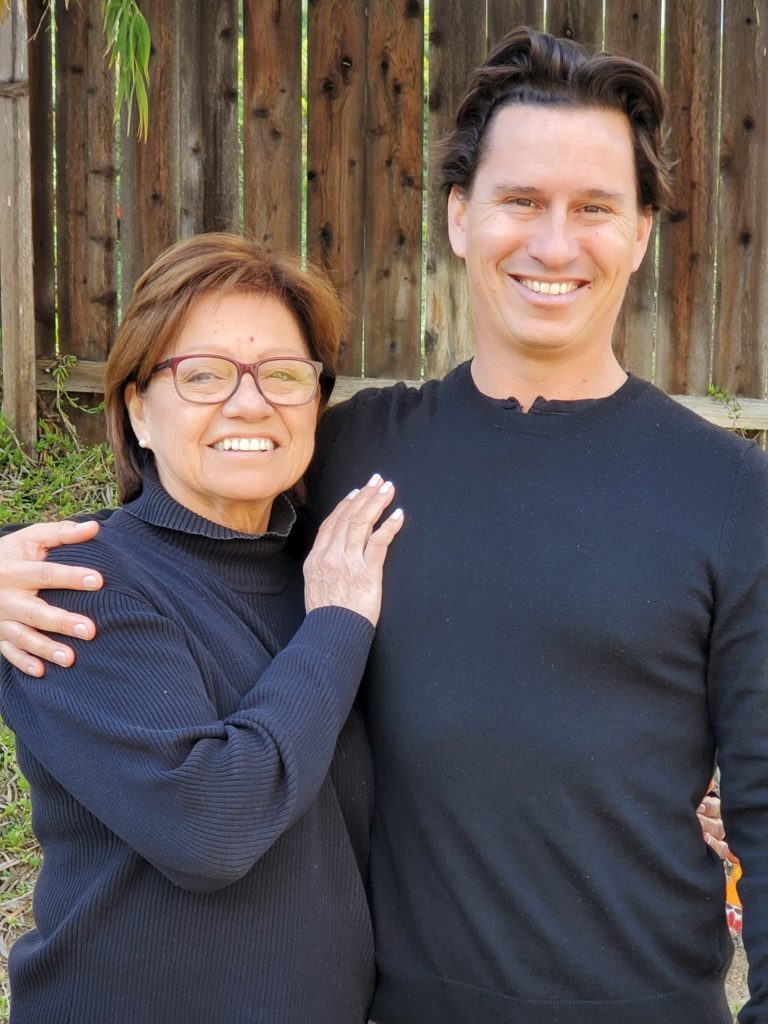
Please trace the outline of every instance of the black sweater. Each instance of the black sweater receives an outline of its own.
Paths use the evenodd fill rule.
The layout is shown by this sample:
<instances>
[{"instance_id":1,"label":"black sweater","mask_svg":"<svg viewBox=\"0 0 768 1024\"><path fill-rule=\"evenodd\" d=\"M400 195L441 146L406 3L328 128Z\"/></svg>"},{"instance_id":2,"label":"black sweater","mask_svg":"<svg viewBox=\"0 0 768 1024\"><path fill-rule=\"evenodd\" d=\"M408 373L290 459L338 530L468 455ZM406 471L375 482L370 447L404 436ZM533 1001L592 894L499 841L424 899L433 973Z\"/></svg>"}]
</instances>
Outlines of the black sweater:
<instances>
[{"instance_id":1,"label":"black sweater","mask_svg":"<svg viewBox=\"0 0 768 1024\"><path fill-rule=\"evenodd\" d=\"M285 549L294 511L280 500L268 534L258 538L233 533L180 507L152 480L141 497L110 517L96 540L80 548L61 548L52 558L97 567L107 583L98 593L54 592L52 602L94 617L99 627L97 640L77 645L77 663L70 671L49 666L44 680L31 680L2 665L2 711L17 737L19 762L31 785L33 824L45 856L35 896L36 929L19 940L11 953L12 1022L23 1024L362 1024L372 987L372 943L360 865L367 853L370 801L368 750L356 711L348 718L328 777L337 740L350 710L374 630L365 618L342 608L323 608L304 617L300 565Z\"/></svg>"},{"instance_id":2,"label":"black sweater","mask_svg":"<svg viewBox=\"0 0 768 1024\"><path fill-rule=\"evenodd\" d=\"M704 422L646 383L632 377L611 397L591 403L543 402L524 415L515 400L495 401L477 392L466 364L439 383L363 394L324 416L308 498L318 519L345 493L375 470L394 480L407 520L387 559L383 610L362 691L375 767L376 807L370 876L379 979L371 1015L380 1024L719 1024L731 1021L721 988L732 950L724 919L722 865L702 841L694 810L706 789L717 753L722 770L723 811L732 847L743 863L744 938L752 969L752 1000L740 1016L744 1024L768 1023L768 459L755 446Z\"/></svg>"}]
</instances>

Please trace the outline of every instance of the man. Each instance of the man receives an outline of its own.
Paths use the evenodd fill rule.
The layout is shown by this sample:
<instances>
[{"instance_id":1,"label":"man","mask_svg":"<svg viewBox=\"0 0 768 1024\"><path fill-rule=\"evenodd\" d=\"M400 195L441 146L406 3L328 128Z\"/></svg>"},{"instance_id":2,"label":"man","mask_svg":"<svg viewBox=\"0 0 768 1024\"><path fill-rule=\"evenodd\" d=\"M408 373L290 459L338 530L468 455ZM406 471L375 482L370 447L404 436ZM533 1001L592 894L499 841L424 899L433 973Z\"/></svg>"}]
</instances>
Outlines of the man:
<instances>
[{"instance_id":1,"label":"man","mask_svg":"<svg viewBox=\"0 0 768 1024\"><path fill-rule=\"evenodd\" d=\"M443 158L452 247L466 263L478 347L473 361L419 390L369 391L324 416L307 494L317 520L372 467L396 482L408 522L388 560L387 593L362 697L373 750L377 789L370 881L380 980L371 1015L378 1024L724 1024L731 1019L722 988L731 950L724 919L722 867L700 842L692 815L718 755L729 836L744 869L744 937L752 967L752 999L741 1013L742 1024L768 1023L768 806L768 629L768 461L755 447L700 420L618 366L610 341L629 277L645 256L653 215L668 195L660 140L664 101L656 76L633 61L586 53L572 43L520 28L505 38L472 77ZM37 654L51 651L27 633L7 632Z\"/></svg>"}]
</instances>

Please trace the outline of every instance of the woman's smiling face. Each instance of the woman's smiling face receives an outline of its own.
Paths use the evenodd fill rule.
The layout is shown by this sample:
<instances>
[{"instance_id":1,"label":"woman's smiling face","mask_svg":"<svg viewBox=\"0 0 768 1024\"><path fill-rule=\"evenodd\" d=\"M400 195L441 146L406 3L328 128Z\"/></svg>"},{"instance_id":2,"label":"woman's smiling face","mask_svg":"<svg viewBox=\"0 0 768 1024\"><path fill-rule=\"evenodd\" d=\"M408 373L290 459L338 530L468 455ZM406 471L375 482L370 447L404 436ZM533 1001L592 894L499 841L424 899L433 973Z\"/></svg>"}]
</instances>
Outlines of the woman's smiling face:
<instances>
[{"instance_id":1,"label":"woman's smiling face","mask_svg":"<svg viewBox=\"0 0 768 1024\"><path fill-rule=\"evenodd\" d=\"M175 389L171 369L165 369L153 376L146 390L139 394L133 384L126 389L126 402L135 434L153 453L162 485L175 500L205 518L240 532L261 533L267 529L273 500L300 480L313 454L319 397L302 406L272 406L261 396L250 373L244 374L237 390L228 400L215 404L197 404L183 400ZM163 358L198 353L223 355L249 364L270 357L288 356L310 358L310 353L294 314L274 296L255 293L230 292L224 295L213 293L201 297L192 306L174 346ZM245 441L261 442L259 449L224 447L224 442Z\"/></svg>"}]
</instances>

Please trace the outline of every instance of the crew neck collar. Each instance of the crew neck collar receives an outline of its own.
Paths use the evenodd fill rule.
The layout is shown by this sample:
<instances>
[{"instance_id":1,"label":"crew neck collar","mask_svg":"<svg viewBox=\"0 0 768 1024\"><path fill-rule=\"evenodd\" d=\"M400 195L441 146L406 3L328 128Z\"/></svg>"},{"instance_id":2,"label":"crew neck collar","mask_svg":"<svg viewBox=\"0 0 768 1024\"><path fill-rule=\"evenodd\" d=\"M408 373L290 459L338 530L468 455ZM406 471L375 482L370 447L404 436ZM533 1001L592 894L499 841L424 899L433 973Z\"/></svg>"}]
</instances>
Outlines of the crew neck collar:
<instances>
[{"instance_id":1,"label":"crew neck collar","mask_svg":"<svg viewBox=\"0 0 768 1024\"><path fill-rule=\"evenodd\" d=\"M523 412L520 402L513 396L501 399L489 397L480 391L474 381L471 371L471 360L454 369L445 380L448 386L455 390L457 400L465 410L477 420L497 429L525 433L552 435L571 434L581 432L611 418L629 401L634 401L642 395L648 386L646 382L630 374L617 390L605 397L570 400L536 398L527 412Z\"/></svg>"}]
</instances>

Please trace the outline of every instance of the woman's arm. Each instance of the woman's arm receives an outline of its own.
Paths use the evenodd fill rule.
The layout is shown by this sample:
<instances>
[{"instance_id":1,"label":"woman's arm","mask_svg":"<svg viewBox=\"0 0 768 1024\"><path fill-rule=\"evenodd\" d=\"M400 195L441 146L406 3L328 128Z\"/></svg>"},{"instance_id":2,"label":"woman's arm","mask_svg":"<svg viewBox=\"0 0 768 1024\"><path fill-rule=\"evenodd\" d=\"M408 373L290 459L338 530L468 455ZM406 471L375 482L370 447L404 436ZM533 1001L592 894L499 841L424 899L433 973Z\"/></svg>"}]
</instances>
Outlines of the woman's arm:
<instances>
[{"instance_id":1,"label":"woman's arm","mask_svg":"<svg viewBox=\"0 0 768 1024\"><path fill-rule=\"evenodd\" d=\"M233 712L221 720L212 702L196 651L203 641L194 628L170 619L123 589L55 594L77 614L96 614L101 625L98 642L82 646L72 670L52 665L43 679L33 683L6 662L0 670L2 711L24 747L80 803L173 882L194 891L213 891L240 879L309 806L326 776L338 736L351 707L364 667L380 597L381 569L388 544L400 528L402 516L389 517L377 531L371 529L392 496L368 488L356 498L340 504L324 536L323 549L313 557L312 609L290 643L272 661L256 639L250 650L238 641L237 671L252 674L252 685Z\"/></svg>"}]
</instances>

